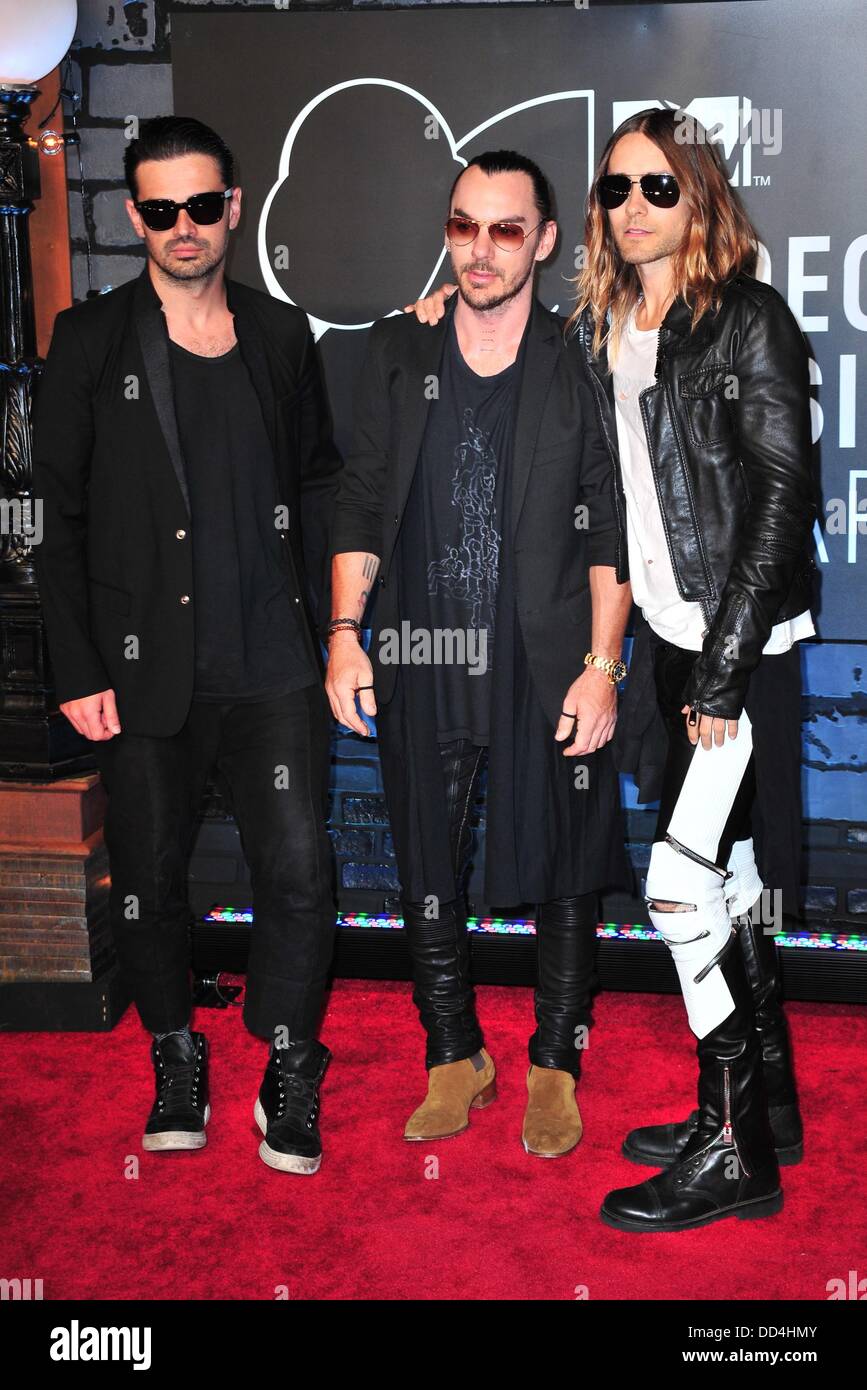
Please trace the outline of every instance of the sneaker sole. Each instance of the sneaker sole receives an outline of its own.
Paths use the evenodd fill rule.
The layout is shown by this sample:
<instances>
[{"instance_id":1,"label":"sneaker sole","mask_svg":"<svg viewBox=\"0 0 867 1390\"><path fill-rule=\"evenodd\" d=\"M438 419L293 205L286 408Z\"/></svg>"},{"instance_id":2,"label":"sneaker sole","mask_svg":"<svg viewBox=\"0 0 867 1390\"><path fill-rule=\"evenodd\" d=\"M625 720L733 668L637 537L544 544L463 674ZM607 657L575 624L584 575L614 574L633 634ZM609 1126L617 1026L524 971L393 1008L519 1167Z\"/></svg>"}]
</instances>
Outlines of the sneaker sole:
<instances>
[{"instance_id":1,"label":"sneaker sole","mask_svg":"<svg viewBox=\"0 0 867 1390\"><path fill-rule=\"evenodd\" d=\"M310 1157L294 1154L288 1154L273 1150L264 1139L259 1147L259 1155L263 1162L275 1170L310 1176L318 1170L321 1164L321 1155L317 1157ZM254 1108L254 1117L258 1126L264 1135L267 1131L267 1117L257 1097Z\"/></svg>"},{"instance_id":2,"label":"sneaker sole","mask_svg":"<svg viewBox=\"0 0 867 1390\"><path fill-rule=\"evenodd\" d=\"M142 1140L142 1149L156 1152L180 1150L194 1150L204 1147L208 1141L205 1131L185 1131L179 1130L150 1134L144 1134ZM203 1123L206 1125L210 1116L210 1104L205 1107Z\"/></svg>"}]
</instances>

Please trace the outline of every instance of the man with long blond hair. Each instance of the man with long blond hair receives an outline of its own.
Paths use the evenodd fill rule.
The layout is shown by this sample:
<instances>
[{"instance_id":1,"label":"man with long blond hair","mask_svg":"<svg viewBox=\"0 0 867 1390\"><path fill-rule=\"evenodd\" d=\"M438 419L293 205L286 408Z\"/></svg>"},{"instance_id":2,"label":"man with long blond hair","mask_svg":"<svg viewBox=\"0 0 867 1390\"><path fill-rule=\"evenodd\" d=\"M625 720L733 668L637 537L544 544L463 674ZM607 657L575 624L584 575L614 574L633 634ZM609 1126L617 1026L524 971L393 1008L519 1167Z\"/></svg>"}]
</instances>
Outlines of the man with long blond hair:
<instances>
[{"instance_id":1,"label":"man with long blond hair","mask_svg":"<svg viewBox=\"0 0 867 1390\"><path fill-rule=\"evenodd\" d=\"M698 1108L684 1122L634 1129L624 1143L625 1156L663 1170L647 1181L608 1193L600 1212L605 1223L630 1231L687 1229L725 1218L769 1215L782 1209L779 1165L801 1160L802 1132L772 930L798 913L800 822L800 664L796 641L815 632L809 610L813 562L809 547L814 505L807 349L799 326L780 294L754 276L759 241L707 131L681 111L651 109L633 115L614 132L599 161L588 200L585 265L566 332L579 340L611 460L619 540L617 579L630 585L642 615L633 649L631 687L638 691L642 659L651 658L659 713L669 736L646 890L650 919L671 950L698 1045Z\"/></svg>"},{"instance_id":2,"label":"man with long blond hair","mask_svg":"<svg viewBox=\"0 0 867 1390\"><path fill-rule=\"evenodd\" d=\"M654 109L638 113L618 128L602 155L590 193L586 229L587 258L571 323L581 343L614 467L615 502L622 533L617 578L629 579L644 620L660 713L670 736L645 893L651 920L671 950L698 1045L700 1105L685 1122L633 1130L623 1146L626 1157L664 1170L640 1185L607 1194L602 1220L626 1230L679 1230L723 1218L767 1215L780 1210L779 1163L800 1161L802 1134L773 936L782 915L797 916L800 832L800 662L796 641L815 632L809 610L813 497L808 356L801 329L780 294L754 277L759 242L708 133L683 112Z\"/></svg>"}]
</instances>

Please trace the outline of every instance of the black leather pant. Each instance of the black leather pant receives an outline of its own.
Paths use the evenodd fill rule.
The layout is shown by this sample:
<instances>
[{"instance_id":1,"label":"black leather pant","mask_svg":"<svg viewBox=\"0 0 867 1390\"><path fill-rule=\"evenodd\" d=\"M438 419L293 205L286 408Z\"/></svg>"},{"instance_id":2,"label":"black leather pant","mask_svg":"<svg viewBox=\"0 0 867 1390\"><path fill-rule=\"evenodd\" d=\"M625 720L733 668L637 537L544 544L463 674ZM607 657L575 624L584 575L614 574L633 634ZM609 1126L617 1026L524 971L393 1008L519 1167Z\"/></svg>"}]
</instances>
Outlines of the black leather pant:
<instances>
[{"instance_id":1,"label":"black leather pant","mask_svg":"<svg viewBox=\"0 0 867 1390\"><path fill-rule=\"evenodd\" d=\"M402 896L402 910L413 962L414 1000L427 1033L426 1064L428 1068L470 1057L482 1047L484 1039L476 1014L474 992L470 982L465 891L472 855L471 810L487 749L461 739L440 745L448 811L450 844L459 898L447 903L411 902ZM538 980L535 995L536 1030L529 1041L529 1058L535 1065L565 1070L577 1077L590 1023L590 998L597 982L595 972L597 900L595 893L546 901L537 907Z\"/></svg>"}]
</instances>

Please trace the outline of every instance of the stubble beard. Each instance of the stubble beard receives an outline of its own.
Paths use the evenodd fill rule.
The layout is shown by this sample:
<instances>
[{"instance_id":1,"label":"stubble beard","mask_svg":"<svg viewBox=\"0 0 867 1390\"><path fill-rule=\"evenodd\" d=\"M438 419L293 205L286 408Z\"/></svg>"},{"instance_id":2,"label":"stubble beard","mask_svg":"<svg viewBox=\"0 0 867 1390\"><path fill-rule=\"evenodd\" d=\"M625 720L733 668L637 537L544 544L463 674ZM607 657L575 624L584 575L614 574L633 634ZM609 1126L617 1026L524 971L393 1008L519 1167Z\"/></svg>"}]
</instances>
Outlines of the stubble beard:
<instances>
[{"instance_id":1,"label":"stubble beard","mask_svg":"<svg viewBox=\"0 0 867 1390\"><path fill-rule=\"evenodd\" d=\"M156 264L163 273L175 281L189 282L213 276L225 259L228 242L218 252L205 248L199 248L203 253L202 258L194 262L171 260L170 251L163 250L161 255L150 253ZM191 245L188 241L178 245Z\"/></svg>"},{"instance_id":2,"label":"stubble beard","mask_svg":"<svg viewBox=\"0 0 867 1390\"><path fill-rule=\"evenodd\" d=\"M670 256L679 249L682 239L680 234L657 240L650 246L646 245L643 237L634 242L627 238L624 232L620 238L615 238L616 248L622 259L629 264L648 264Z\"/></svg>"},{"instance_id":3,"label":"stubble beard","mask_svg":"<svg viewBox=\"0 0 867 1390\"><path fill-rule=\"evenodd\" d=\"M461 268L460 273L455 269L459 293L466 304L476 312L488 312L499 308L512 301L523 289L533 270L534 262L531 261L522 276L518 276L498 290L495 286L488 289L481 288L476 291L466 288L464 276L471 269L497 274L499 273L493 266L471 262Z\"/></svg>"}]
</instances>

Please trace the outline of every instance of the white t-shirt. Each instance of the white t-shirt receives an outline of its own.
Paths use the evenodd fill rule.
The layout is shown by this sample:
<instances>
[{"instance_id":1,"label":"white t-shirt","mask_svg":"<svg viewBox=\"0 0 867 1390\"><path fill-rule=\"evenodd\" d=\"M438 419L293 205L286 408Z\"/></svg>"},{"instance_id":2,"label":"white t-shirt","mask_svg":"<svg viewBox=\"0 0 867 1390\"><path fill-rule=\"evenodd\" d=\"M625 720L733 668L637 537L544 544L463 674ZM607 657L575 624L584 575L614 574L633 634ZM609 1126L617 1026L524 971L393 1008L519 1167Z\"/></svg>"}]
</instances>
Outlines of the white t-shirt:
<instances>
[{"instance_id":1,"label":"white t-shirt","mask_svg":"<svg viewBox=\"0 0 867 1390\"><path fill-rule=\"evenodd\" d=\"M664 639L686 650L702 650L705 623L699 602L684 600L678 592L662 521L662 517L651 468L638 393L654 383L659 329L637 330L634 308L621 337L613 375L618 441L627 514L628 557L633 596L650 626ZM794 641L816 634L809 609L792 618L774 625L762 653L778 654L789 650Z\"/></svg>"}]
</instances>

